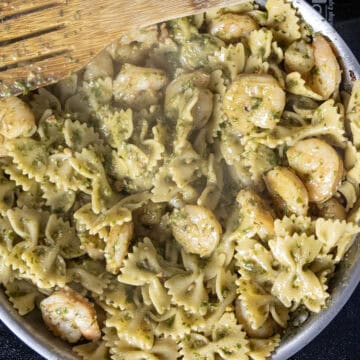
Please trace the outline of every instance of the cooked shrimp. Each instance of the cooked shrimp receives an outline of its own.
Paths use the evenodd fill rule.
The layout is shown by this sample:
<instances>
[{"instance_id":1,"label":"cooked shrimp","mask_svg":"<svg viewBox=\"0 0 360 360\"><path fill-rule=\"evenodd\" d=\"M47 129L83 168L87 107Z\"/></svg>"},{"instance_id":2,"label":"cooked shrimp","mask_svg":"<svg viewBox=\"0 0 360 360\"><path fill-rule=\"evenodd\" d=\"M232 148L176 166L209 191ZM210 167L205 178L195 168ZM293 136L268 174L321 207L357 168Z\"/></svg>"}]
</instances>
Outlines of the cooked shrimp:
<instances>
[{"instance_id":1,"label":"cooked shrimp","mask_svg":"<svg viewBox=\"0 0 360 360\"><path fill-rule=\"evenodd\" d=\"M120 225L113 226L110 230L109 235L106 240L105 252L106 266L106 270L114 274L118 274L121 267L126 256L128 252L128 248L133 236L134 227L132 222L128 222Z\"/></svg>"},{"instance_id":2,"label":"cooked shrimp","mask_svg":"<svg viewBox=\"0 0 360 360\"><path fill-rule=\"evenodd\" d=\"M168 84L167 74L162 70L153 68L140 67L129 64L125 64L114 81L113 85L113 89L115 100L125 105L137 108L141 108L156 104L159 100L160 95L159 91Z\"/></svg>"},{"instance_id":3,"label":"cooked shrimp","mask_svg":"<svg viewBox=\"0 0 360 360\"><path fill-rule=\"evenodd\" d=\"M312 77L310 83L313 90L325 99L327 99L338 90L341 80L341 70L339 64L330 44L321 34L315 34L313 42L313 46L315 65L312 71Z\"/></svg>"},{"instance_id":4,"label":"cooked shrimp","mask_svg":"<svg viewBox=\"0 0 360 360\"><path fill-rule=\"evenodd\" d=\"M225 13L211 20L208 27L208 32L215 36L216 36L224 41L229 42L240 40L241 38L246 36L252 31L257 29L258 27L257 23L250 16L246 15L242 15L231 13Z\"/></svg>"},{"instance_id":5,"label":"cooked shrimp","mask_svg":"<svg viewBox=\"0 0 360 360\"><path fill-rule=\"evenodd\" d=\"M194 128L199 129L203 128L207 123L212 113L213 109L213 96L212 92L208 89L202 88L198 88L198 99L192 110L192 114L194 121Z\"/></svg>"},{"instance_id":6,"label":"cooked shrimp","mask_svg":"<svg viewBox=\"0 0 360 360\"><path fill-rule=\"evenodd\" d=\"M175 210L171 216L171 226L174 238L184 247L186 252L200 255L202 257L210 256L218 244L222 233L222 229L214 214L208 209L204 207L195 205L186 205L185 207L179 210Z\"/></svg>"},{"instance_id":7,"label":"cooked shrimp","mask_svg":"<svg viewBox=\"0 0 360 360\"><path fill-rule=\"evenodd\" d=\"M276 79L269 75L261 75L252 74L241 76L235 81L232 84L225 95L223 107L226 115L227 115L235 133L239 135L246 135L256 127L268 129L273 129L280 120L285 104L286 97L285 93L276 80Z\"/></svg>"},{"instance_id":8,"label":"cooked shrimp","mask_svg":"<svg viewBox=\"0 0 360 360\"><path fill-rule=\"evenodd\" d=\"M122 46L137 43L144 43L150 46L154 45L157 41L159 36L158 25L152 25L144 28L129 31L125 33L118 39L115 42L112 46Z\"/></svg>"},{"instance_id":9,"label":"cooked shrimp","mask_svg":"<svg viewBox=\"0 0 360 360\"><path fill-rule=\"evenodd\" d=\"M290 167L294 169L304 182L309 194L309 200L312 202L322 203L331 198L335 193L339 185L342 178L344 169L343 162L333 147L328 144L324 141L316 138L313 138L300 141L287 150L287 156Z\"/></svg>"},{"instance_id":10,"label":"cooked shrimp","mask_svg":"<svg viewBox=\"0 0 360 360\"><path fill-rule=\"evenodd\" d=\"M133 64L138 65L145 63L148 54L153 46L157 43L159 35L157 26L155 25L144 28L132 31L127 32L123 35L117 40L112 43L107 49L113 58L113 59L122 63L129 63Z\"/></svg>"},{"instance_id":11,"label":"cooked shrimp","mask_svg":"<svg viewBox=\"0 0 360 360\"><path fill-rule=\"evenodd\" d=\"M33 135L36 130L35 116L27 104L17 97L13 96L11 96L0 99L0 134L6 138L29 137Z\"/></svg>"},{"instance_id":12,"label":"cooked shrimp","mask_svg":"<svg viewBox=\"0 0 360 360\"><path fill-rule=\"evenodd\" d=\"M303 75L308 74L313 68L315 64L314 54L313 47L309 44L304 41L305 40L301 40L293 43L289 46L285 52L285 66L287 72L298 72Z\"/></svg>"},{"instance_id":13,"label":"cooked shrimp","mask_svg":"<svg viewBox=\"0 0 360 360\"><path fill-rule=\"evenodd\" d=\"M304 185L297 175L288 168L284 167L277 167L265 174L264 178L266 186L275 203L279 208L282 211L286 214L306 215L308 211L308 207L309 199L307 191Z\"/></svg>"},{"instance_id":14,"label":"cooked shrimp","mask_svg":"<svg viewBox=\"0 0 360 360\"><path fill-rule=\"evenodd\" d=\"M317 206L319 210L319 214L320 216L325 218L326 219L330 219L345 220L347 215L346 216L346 211L344 207L340 204L338 200L334 198L332 198L321 204L317 204Z\"/></svg>"},{"instance_id":15,"label":"cooked shrimp","mask_svg":"<svg viewBox=\"0 0 360 360\"><path fill-rule=\"evenodd\" d=\"M112 59L110 55L107 51L103 51L93 60L86 66L86 69L84 75L84 79L87 80L94 80L98 78L105 77L110 76L108 77L113 77L113 72L114 72Z\"/></svg>"},{"instance_id":16,"label":"cooked shrimp","mask_svg":"<svg viewBox=\"0 0 360 360\"><path fill-rule=\"evenodd\" d=\"M179 93L184 92L188 88L192 86L199 87L207 87L210 82L210 76L204 72L198 71L191 72L182 74L177 77L167 86L166 91L166 97L169 102L174 96L175 96Z\"/></svg>"},{"instance_id":17,"label":"cooked shrimp","mask_svg":"<svg viewBox=\"0 0 360 360\"><path fill-rule=\"evenodd\" d=\"M199 71L194 71L194 72L183 74L179 76L175 79L167 86L165 96L165 111L167 116L174 119L178 119L178 115L179 108L177 100L178 100L178 95L183 93L189 88L196 87L198 92L198 98L191 111L194 121L194 129L200 129L205 125L211 116L213 108L213 95L211 91L205 87L209 86L210 76Z\"/></svg>"},{"instance_id":18,"label":"cooked shrimp","mask_svg":"<svg viewBox=\"0 0 360 360\"><path fill-rule=\"evenodd\" d=\"M46 324L54 334L71 343L76 343L83 337L88 340L98 340L101 336L101 332L97 320L97 316L93 305L84 297L70 288L66 288L55 292L40 302L40 307L43 319Z\"/></svg>"},{"instance_id":19,"label":"cooked shrimp","mask_svg":"<svg viewBox=\"0 0 360 360\"><path fill-rule=\"evenodd\" d=\"M263 238L274 234L274 219L267 205L263 199L259 197L256 193L250 190L241 190L237 197L237 201L241 207L241 213L249 220L249 224L254 224L259 225L259 234L261 238Z\"/></svg>"},{"instance_id":20,"label":"cooked shrimp","mask_svg":"<svg viewBox=\"0 0 360 360\"><path fill-rule=\"evenodd\" d=\"M259 338L268 338L274 335L280 328L272 318L270 314L263 325L257 329L253 329L250 323L246 314L246 310L239 297L235 303L235 314L237 319L239 323L243 325L246 332L250 337Z\"/></svg>"}]
</instances>

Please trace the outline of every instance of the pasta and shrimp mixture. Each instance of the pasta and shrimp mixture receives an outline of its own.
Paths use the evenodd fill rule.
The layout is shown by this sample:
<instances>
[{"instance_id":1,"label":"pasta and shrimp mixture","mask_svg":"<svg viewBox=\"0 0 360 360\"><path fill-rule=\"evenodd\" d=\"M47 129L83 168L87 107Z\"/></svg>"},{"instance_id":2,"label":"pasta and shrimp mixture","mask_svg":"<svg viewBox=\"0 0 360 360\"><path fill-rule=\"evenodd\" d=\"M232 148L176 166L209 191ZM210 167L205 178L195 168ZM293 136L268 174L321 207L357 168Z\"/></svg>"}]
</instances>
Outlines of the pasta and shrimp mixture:
<instances>
[{"instance_id":1,"label":"pasta and shrimp mixture","mask_svg":"<svg viewBox=\"0 0 360 360\"><path fill-rule=\"evenodd\" d=\"M124 35L79 73L50 87L18 98L10 97L0 100L1 168L0 195L0 280L11 302L22 316L39 307L45 323L54 334L75 346L74 351L86 360L176 360L262 360L270 356L280 342L280 336L288 326L301 325L297 313L320 312L329 299L328 282L359 230L360 136L360 82L355 82L351 95L340 91L341 69L331 45L322 34L314 34L291 5L283 0L269 0L263 10L250 0L245 0L237 6L164 23Z\"/></svg>"}]
</instances>

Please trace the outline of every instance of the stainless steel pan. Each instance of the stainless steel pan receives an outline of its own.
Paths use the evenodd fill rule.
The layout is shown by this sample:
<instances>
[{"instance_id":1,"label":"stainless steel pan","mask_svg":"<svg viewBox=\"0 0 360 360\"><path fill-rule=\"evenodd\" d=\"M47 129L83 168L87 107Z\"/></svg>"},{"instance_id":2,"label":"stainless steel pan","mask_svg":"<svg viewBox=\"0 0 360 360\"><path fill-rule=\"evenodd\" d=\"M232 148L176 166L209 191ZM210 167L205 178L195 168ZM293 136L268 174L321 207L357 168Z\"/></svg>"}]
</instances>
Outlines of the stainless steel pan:
<instances>
[{"instance_id":1,"label":"stainless steel pan","mask_svg":"<svg viewBox=\"0 0 360 360\"><path fill-rule=\"evenodd\" d=\"M280 346L274 355L272 360L286 360L305 346L312 340L333 320L348 300L360 281L360 240L358 239L349 251L345 259L340 265L330 287L331 297L328 308L320 313L312 316L299 328L290 328L285 335ZM49 360L78 360L77 356L73 354L69 345L51 335L43 323L40 314L36 312L24 317L20 317L8 301L6 295L0 291L0 318L19 338L45 358ZM312 26L315 32L321 32L331 40L337 50L343 65L344 89L350 90L354 79L360 79L360 65L351 51L332 26L309 5L301 0L293 0L294 4L300 11L306 22ZM266 0L257 0L260 4L264 5Z\"/></svg>"}]
</instances>

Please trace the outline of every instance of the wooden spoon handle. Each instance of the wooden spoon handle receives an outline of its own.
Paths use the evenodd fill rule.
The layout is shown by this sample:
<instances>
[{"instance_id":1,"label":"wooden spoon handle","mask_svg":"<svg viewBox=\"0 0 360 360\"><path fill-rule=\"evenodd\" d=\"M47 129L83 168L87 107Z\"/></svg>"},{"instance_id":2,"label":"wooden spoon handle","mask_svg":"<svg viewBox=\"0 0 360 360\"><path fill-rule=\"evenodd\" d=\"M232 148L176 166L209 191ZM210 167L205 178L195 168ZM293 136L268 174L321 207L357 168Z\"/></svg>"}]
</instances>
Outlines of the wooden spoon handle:
<instances>
[{"instance_id":1,"label":"wooden spoon handle","mask_svg":"<svg viewBox=\"0 0 360 360\"><path fill-rule=\"evenodd\" d=\"M0 66L0 96L4 94L16 94L22 91L24 87L33 89L59 80L80 69L109 44L125 32L173 19L203 12L210 8L225 7L237 4L241 0L99 0L11 0L5 3L0 1L0 39L2 47ZM15 4L20 16L15 16L14 9L7 4Z\"/></svg>"}]
</instances>

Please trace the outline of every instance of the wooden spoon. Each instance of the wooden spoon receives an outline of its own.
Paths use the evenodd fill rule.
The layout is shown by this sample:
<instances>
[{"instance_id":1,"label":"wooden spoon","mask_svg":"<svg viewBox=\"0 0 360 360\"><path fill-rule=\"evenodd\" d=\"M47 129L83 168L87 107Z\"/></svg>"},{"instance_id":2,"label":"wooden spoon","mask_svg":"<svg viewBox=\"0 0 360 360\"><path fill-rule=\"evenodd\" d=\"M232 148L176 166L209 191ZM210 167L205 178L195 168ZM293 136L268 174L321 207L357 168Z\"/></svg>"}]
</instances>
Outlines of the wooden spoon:
<instances>
[{"instance_id":1,"label":"wooden spoon","mask_svg":"<svg viewBox=\"0 0 360 360\"><path fill-rule=\"evenodd\" d=\"M124 32L179 17L200 13L210 8L229 6L239 2L239 0L88 0L12 0L0 1L0 96L20 93L56 82L68 76L85 65L110 43Z\"/></svg>"}]
</instances>

